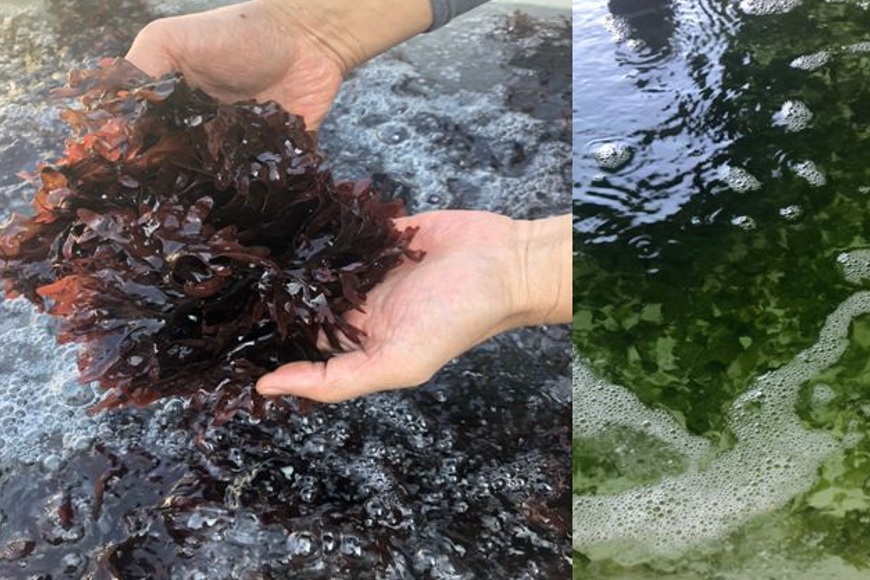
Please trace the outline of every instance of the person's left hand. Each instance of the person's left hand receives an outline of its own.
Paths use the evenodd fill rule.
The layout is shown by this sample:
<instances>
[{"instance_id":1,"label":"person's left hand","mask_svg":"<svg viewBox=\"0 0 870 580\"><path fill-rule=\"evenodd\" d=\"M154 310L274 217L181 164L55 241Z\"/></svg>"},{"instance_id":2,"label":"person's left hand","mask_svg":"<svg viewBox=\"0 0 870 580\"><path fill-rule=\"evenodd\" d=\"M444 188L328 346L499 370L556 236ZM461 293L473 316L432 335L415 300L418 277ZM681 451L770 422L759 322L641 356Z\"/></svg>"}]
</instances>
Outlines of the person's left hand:
<instances>
[{"instance_id":1,"label":"person's left hand","mask_svg":"<svg viewBox=\"0 0 870 580\"><path fill-rule=\"evenodd\" d=\"M293 395L324 402L335 402L378 391L420 385L454 357L494 335L514 327L549 322L563 322L570 318L570 222L559 218L526 223L488 212L448 210L421 214L396 220L397 228L419 227L411 248L427 252L421 262L405 261L368 293L362 311L350 311L344 319L365 333L359 345L347 344L348 350L322 362L292 362L260 378L256 387L262 395ZM526 276L541 271L549 274L531 282ZM528 259L541 262L529 268ZM528 235L533 231L544 235Z\"/></svg>"}]
</instances>

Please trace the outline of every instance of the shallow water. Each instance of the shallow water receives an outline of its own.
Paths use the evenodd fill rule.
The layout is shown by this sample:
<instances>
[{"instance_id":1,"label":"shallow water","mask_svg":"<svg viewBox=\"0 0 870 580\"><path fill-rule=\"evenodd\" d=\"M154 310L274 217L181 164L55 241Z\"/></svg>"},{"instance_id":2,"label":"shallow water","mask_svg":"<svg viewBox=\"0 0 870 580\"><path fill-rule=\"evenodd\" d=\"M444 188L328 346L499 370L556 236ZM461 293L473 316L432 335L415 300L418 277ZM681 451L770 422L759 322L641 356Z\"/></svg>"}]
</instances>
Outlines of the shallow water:
<instances>
[{"instance_id":1,"label":"shallow water","mask_svg":"<svg viewBox=\"0 0 870 580\"><path fill-rule=\"evenodd\" d=\"M124 578L376 578L566 577L570 565L569 422L570 392L568 328L536 328L501 336L458 358L421 389L377 395L341 405L303 407L279 424L254 424L241 417L194 439L197 427L178 400L163 401L146 410L87 415L86 409L99 394L76 382L74 349L55 346L50 321L19 301L0 302L0 578L83 578L105 568ZM451 207L494 209L520 218L567 212L570 158L567 12L535 8L531 17L513 14L517 6L493 5L370 63L348 80L320 136L338 178L357 178L374 173L414 211ZM58 154L65 130L47 99L47 90L61 84L67 70L94 63L98 56L123 54L138 28L157 16L221 3L125 0L104 9L104 2L0 1L0 180L0 214L25 209L34 189L14 175ZM486 84L479 84L445 45L474 48L493 61Z\"/></svg>"},{"instance_id":2,"label":"shallow water","mask_svg":"<svg viewBox=\"0 0 870 580\"><path fill-rule=\"evenodd\" d=\"M861 2L732 0L673 1L577 0L574 4L574 115L575 315L574 518L575 578L869 578L866 532L870 514L868 442L870 381L866 368L868 342L867 289L868 210L866 85L870 62L867 5Z\"/></svg>"}]
</instances>

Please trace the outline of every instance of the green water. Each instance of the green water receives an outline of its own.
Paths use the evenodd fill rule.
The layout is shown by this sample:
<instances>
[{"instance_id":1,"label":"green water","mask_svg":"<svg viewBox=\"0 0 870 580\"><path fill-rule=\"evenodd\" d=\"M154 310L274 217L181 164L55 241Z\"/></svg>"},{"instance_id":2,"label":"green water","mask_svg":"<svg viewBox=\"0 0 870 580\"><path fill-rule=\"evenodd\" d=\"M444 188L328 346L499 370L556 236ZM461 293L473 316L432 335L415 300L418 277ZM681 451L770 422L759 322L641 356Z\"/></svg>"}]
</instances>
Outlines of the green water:
<instances>
[{"instance_id":1,"label":"green water","mask_svg":"<svg viewBox=\"0 0 870 580\"><path fill-rule=\"evenodd\" d=\"M632 498L632 490L657 490L662 509L689 518L710 518L715 534L684 536L659 549L631 539L618 541L620 524L613 524L613 542L585 540L574 555L575 578L870 578L870 391L870 314L849 315L844 352L800 381L786 413L765 415L764 375L790 364L802 351L819 344L826 318L859 291L870 289L870 281L844 268L838 256L870 247L870 44L870 10L860 2L804 1L782 13L769 14L764 3L721 1L649 2L626 17L614 18L604 1L575 1L574 100L575 185L574 344L593 376L633 394L646 408L663 410L685 438L701 438L705 446L694 459L676 444L649 433L648 425L615 424L591 436L574 438L574 492L595 507L599 498ZM742 511L736 507L718 522L722 502L691 506L668 482L694 486L732 459L731 480L750 482ZM769 480L778 484L777 453L796 474L778 489L767 489L752 456L770 451ZM614 143L632 152L625 164L612 169L594 158L604 144ZM757 439L737 432L751 423L752 403L737 404L748 391L759 392ZM806 109L813 115L788 126L784 116ZM733 458L740 449L753 451L739 461Z\"/></svg>"}]
</instances>

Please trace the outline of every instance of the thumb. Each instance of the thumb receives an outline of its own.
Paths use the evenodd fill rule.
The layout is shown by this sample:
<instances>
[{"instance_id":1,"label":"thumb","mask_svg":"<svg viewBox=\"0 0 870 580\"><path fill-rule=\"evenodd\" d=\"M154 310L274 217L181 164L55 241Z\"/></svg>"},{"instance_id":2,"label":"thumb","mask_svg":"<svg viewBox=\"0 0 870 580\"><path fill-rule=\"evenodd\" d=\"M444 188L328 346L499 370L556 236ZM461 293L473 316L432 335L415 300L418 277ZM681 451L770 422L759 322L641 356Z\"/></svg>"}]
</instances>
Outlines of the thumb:
<instances>
[{"instance_id":1,"label":"thumb","mask_svg":"<svg viewBox=\"0 0 870 580\"><path fill-rule=\"evenodd\" d=\"M359 350L338 355L323 362L300 361L287 364L270 373L263 376L258 380L256 387L261 395L292 395L327 403L334 403L383 390L388 390L417 385L427 380L428 376L420 380L411 374L396 370L396 364L379 356L370 356L363 351Z\"/></svg>"},{"instance_id":2,"label":"thumb","mask_svg":"<svg viewBox=\"0 0 870 580\"><path fill-rule=\"evenodd\" d=\"M150 76L156 78L177 70L176 62L167 51L168 44L171 40L171 36L165 25L164 21L159 20L152 22L140 31L124 58Z\"/></svg>"}]
</instances>

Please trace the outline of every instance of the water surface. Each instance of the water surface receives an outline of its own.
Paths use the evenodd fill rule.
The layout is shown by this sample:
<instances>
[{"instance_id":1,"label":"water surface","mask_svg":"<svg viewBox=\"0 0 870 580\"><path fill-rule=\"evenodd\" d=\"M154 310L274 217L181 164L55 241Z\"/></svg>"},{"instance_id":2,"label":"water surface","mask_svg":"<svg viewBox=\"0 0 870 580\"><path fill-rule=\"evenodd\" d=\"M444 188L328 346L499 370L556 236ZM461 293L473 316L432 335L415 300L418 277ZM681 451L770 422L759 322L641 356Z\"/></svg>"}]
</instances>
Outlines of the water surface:
<instances>
[{"instance_id":1,"label":"water surface","mask_svg":"<svg viewBox=\"0 0 870 580\"><path fill-rule=\"evenodd\" d=\"M865 3L842 1L578 1L574 2L574 142L575 288L574 292L575 396L574 490L575 498L575 578L721 578L870 577L865 547L870 498L867 494L870 412L870 378L866 369L869 321L867 314L868 178L867 75L870 71L870 13Z\"/></svg>"},{"instance_id":2,"label":"water surface","mask_svg":"<svg viewBox=\"0 0 870 580\"><path fill-rule=\"evenodd\" d=\"M148 409L88 415L86 409L100 394L77 383L74 350L55 345L51 323L23 302L0 302L0 578L84 578L104 569L122 578L379 578L566 577L570 566L569 337L565 326L505 334L455 361L421 389L376 395L341 405L300 407L283 422L264 424L239 417L224 427L200 431L180 400L166 400ZM569 183L569 29L566 12L540 9L515 15L516 6L493 5L369 63L348 80L320 136L339 178L359 178L373 173L414 211L454 207L498 210L520 218L566 212ZM222 3L130 0L117 2L0 0L0 215L26 208L35 189L14 175L58 154L66 133L46 95L70 69L95 64L97 57L122 55L140 27L157 16L193 10ZM484 87L470 83L460 58L448 58L452 46L470 46L489 59L493 81Z\"/></svg>"}]
</instances>

